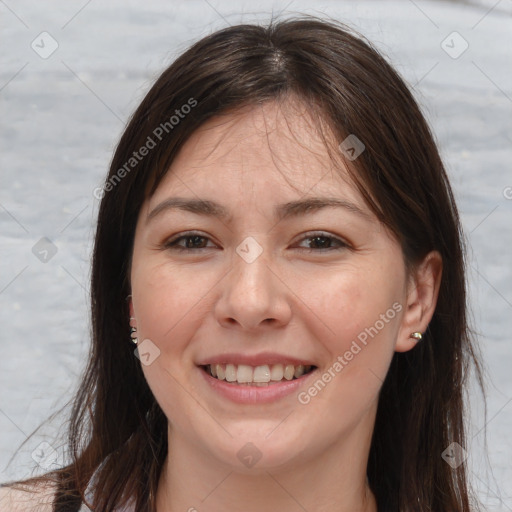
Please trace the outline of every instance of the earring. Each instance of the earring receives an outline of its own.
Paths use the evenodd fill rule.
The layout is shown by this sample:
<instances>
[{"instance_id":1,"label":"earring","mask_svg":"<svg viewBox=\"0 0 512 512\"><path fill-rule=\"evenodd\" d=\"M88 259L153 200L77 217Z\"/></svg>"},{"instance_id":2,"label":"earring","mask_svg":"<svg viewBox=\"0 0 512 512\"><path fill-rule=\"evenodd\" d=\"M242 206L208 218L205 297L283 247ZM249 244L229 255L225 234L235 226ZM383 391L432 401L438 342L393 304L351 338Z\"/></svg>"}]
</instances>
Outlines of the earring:
<instances>
[{"instance_id":1,"label":"earring","mask_svg":"<svg viewBox=\"0 0 512 512\"><path fill-rule=\"evenodd\" d=\"M132 326L131 327L130 332L131 340L136 346L138 342L137 334L137 330L136 327ZM130 321L135 320L135 318L131 316Z\"/></svg>"},{"instance_id":2,"label":"earring","mask_svg":"<svg viewBox=\"0 0 512 512\"><path fill-rule=\"evenodd\" d=\"M410 338L414 338L417 342L421 341L423 336L421 332L413 332L412 334L411 332Z\"/></svg>"}]
</instances>

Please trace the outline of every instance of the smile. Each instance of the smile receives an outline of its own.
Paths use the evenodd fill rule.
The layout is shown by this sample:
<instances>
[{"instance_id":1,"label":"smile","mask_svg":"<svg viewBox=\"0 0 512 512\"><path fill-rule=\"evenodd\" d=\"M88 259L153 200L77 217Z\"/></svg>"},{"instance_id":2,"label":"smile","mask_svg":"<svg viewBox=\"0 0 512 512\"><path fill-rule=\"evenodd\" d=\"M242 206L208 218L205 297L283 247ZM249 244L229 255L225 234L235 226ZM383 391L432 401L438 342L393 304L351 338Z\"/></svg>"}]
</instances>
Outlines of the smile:
<instances>
[{"instance_id":1,"label":"smile","mask_svg":"<svg viewBox=\"0 0 512 512\"><path fill-rule=\"evenodd\" d=\"M243 385L264 387L284 381L291 381L311 372L317 367L311 365L275 364L265 364L256 366L252 366L244 364L209 364L201 367L211 376L221 381L225 381L237 385Z\"/></svg>"}]
</instances>

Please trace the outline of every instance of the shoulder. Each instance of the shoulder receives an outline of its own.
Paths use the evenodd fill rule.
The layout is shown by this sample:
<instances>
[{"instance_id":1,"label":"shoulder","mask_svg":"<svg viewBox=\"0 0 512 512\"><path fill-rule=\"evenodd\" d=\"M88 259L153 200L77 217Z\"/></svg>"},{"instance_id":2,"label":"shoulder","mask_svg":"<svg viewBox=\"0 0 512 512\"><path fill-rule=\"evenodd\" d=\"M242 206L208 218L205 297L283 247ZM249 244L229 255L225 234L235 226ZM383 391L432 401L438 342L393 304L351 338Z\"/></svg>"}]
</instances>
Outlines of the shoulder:
<instances>
[{"instance_id":1,"label":"shoulder","mask_svg":"<svg viewBox=\"0 0 512 512\"><path fill-rule=\"evenodd\" d=\"M48 483L49 484L29 485L22 487L15 487L8 486L0 487L0 512L52 512L55 492L55 485Z\"/></svg>"}]
</instances>

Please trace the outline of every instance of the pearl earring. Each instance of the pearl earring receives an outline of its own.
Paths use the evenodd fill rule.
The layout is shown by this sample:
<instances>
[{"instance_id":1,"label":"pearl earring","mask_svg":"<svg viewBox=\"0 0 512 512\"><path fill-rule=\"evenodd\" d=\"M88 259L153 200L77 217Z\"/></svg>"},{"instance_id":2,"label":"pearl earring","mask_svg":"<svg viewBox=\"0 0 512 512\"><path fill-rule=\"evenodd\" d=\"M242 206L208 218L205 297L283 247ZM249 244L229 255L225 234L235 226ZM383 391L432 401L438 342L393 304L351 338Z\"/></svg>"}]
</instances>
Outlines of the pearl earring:
<instances>
[{"instance_id":1,"label":"pearl earring","mask_svg":"<svg viewBox=\"0 0 512 512\"><path fill-rule=\"evenodd\" d=\"M131 327L131 331L130 336L131 336L131 340L136 346L138 342L137 334L137 330L136 327L132 326ZM131 316L130 321L136 320L134 319L136 318L132 317Z\"/></svg>"}]
</instances>

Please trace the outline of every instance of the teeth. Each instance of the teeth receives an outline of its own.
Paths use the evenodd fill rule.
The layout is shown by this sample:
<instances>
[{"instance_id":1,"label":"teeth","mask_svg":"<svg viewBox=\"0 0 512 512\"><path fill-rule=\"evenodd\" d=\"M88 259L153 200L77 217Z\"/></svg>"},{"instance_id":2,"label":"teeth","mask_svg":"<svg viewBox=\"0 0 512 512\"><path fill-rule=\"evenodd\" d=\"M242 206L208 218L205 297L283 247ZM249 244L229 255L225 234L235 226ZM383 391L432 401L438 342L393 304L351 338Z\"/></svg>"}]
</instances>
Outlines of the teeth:
<instances>
[{"instance_id":1,"label":"teeth","mask_svg":"<svg viewBox=\"0 0 512 512\"><path fill-rule=\"evenodd\" d=\"M226 366L225 375L225 379L229 382L233 382L237 380L237 374L236 367L232 364L227 364Z\"/></svg>"},{"instance_id":2,"label":"teeth","mask_svg":"<svg viewBox=\"0 0 512 512\"><path fill-rule=\"evenodd\" d=\"M304 369L305 369L304 365L299 365L295 368L294 373L294 377L297 378L298 378L304 374Z\"/></svg>"},{"instance_id":3,"label":"teeth","mask_svg":"<svg viewBox=\"0 0 512 512\"><path fill-rule=\"evenodd\" d=\"M253 380L253 370L251 366L245 365L238 365L238 368L236 374L237 378L236 379L238 383L245 383L252 382Z\"/></svg>"},{"instance_id":4,"label":"teeth","mask_svg":"<svg viewBox=\"0 0 512 512\"><path fill-rule=\"evenodd\" d=\"M272 366L270 374L270 377L272 381L280 381L283 379L284 373L284 369L282 364L277 364Z\"/></svg>"},{"instance_id":5,"label":"teeth","mask_svg":"<svg viewBox=\"0 0 512 512\"><path fill-rule=\"evenodd\" d=\"M254 370L252 381L256 383L268 383L270 380L270 370L268 365L263 365L261 366L257 366Z\"/></svg>"},{"instance_id":6,"label":"teeth","mask_svg":"<svg viewBox=\"0 0 512 512\"><path fill-rule=\"evenodd\" d=\"M284 371L284 378L287 380L292 380L294 376L295 369L293 365L286 365Z\"/></svg>"},{"instance_id":7,"label":"teeth","mask_svg":"<svg viewBox=\"0 0 512 512\"><path fill-rule=\"evenodd\" d=\"M243 364L238 365L230 364L223 365L221 364L210 365L206 368L212 376L220 380L225 380L229 382L236 382L239 384L249 384L259 386L265 386L269 383L282 381L283 379L288 381L300 377L311 370L311 366L299 365L295 366L290 364L286 365L281 364L269 365L262 365L255 367Z\"/></svg>"}]
</instances>

